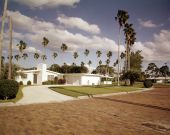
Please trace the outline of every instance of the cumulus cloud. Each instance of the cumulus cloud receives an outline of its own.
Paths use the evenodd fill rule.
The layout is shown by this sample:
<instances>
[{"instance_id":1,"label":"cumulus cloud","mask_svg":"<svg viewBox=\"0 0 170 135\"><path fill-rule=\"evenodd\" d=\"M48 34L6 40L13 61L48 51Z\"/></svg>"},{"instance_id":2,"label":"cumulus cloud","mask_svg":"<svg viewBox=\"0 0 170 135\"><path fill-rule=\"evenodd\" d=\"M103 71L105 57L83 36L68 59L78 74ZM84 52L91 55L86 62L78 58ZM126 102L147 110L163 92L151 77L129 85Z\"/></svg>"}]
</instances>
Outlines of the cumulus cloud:
<instances>
[{"instance_id":1,"label":"cumulus cloud","mask_svg":"<svg viewBox=\"0 0 170 135\"><path fill-rule=\"evenodd\" d=\"M170 30L161 30L159 34L154 34L153 39L152 41L148 42L136 42L134 46L134 49L137 50L142 50L142 55L144 56L144 60L147 61L162 61L162 60L166 61L170 61Z\"/></svg>"},{"instance_id":2,"label":"cumulus cloud","mask_svg":"<svg viewBox=\"0 0 170 135\"><path fill-rule=\"evenodd\" d=\"M28 6L32 8L39 7L51 7L66 6L74 6L75 4L80 2L80 0L12 0L14 1L24 5Z\"/></svg>"},{"instance_id":3,"label":"cumulus cloud","mask_svg":"<svg viewBox=\"0 0 170 135\"><path fill-rule=\"evenodd\" d=\"M14 30L18 31L20 32L14 32L13 34L15 39L19 41L19 40L23 39L24 41L31 42L31 44L34 44L40 47L41 46L42 38L44 36L48 38L50 42L49 41L48 49L51 50L60 49L62 43L66 43L68 45L69 51L73 51L84 48L92 49L96 50L97 49L103 49L112 51L117 52L117 44L112 40L108 38L99 36L92 35L90 36L86 36L82 34L78 33L72 33L67 30L60 29L58 26L53 23L44 21L41 21L36 18L32 18L24 15L17 11L16 12L10 11L9 10L9 14L13 16L13 20ZM125 49L123 48L125 47L121 46L121 50ZM24 31L23 33L20 31Z\"/></svg>"},{"instance_id":4,"label":"cumulus cloud","mask_svg":"<svg viewBox=\"0 0 170 135\"><path fill-rule=\"evenodd\" d=\"M147 20L145 21L141 19L138 19L139 24L143 27L148 28L153 28L161 26L163 26L163 24L159 24L159 25L152 22L152 20Z\"/></svg>"},{"instance_id":5,"label":"cumulus cloud","mask_svg":"<svg viewBox=\"0 0 170 135\"><path fill-rule=\"evenodd\" d=\"M64 15L60 15L57 19L62 25L63 23L66 27L73 28L77 28L84 31L95 34L99 34L100 32L100 28L95 24L90 24L81 18L75 17L68 17Z\"/></svg>"}]
</instances>

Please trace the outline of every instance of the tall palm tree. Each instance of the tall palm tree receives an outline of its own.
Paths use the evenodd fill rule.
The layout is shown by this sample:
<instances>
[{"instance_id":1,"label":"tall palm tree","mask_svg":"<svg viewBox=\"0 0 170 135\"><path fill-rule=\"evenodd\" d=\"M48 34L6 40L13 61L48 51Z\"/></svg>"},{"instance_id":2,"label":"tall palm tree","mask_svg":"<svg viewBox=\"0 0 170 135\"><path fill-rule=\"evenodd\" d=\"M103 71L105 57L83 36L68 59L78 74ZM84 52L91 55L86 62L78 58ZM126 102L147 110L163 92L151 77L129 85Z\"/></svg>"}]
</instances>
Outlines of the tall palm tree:
<instances>
[{"instance_id":1,"label":"tall palm tree","mask_svg":"<svg viewBox=\"0 0 170 135\"><path fill-rule=\"evenodd\" d=\"M25 60L26 57L28 57L28 53L27 55L25 52L23 56L23 51L26 49L27 45L24 41L20 40L19 44L15 45L19 48L19 51L21 55L21 56L18 54L19 55L15 55L15 59L18 61L22 56Z\"/></svg>"},{"instance_id":2,"label":"tall palm tree","mask_svg":"<svg viewBox=\"0 0 170 135\"><path fill-rule=\"evenodd\" d=\"M99 73L101 74L100 68L102 63L101 59L100 61L99 59Z\"/></svg>"},{"instance_id":3,"label":"tall palm tree","mask_svg":"<svg viewBox=\"0 0 170 135\"><path fill-rule=\"evenodd\" d=\"M52 55L54 59L59 55L55 52L54 51L53 55Z\"/></svg>"},{"instance_id":4,"label":"tall palm tree","mask_svg":"<svg viewBox=\"0 0 170 135\"><path fill-rule=\"evenodd\" d=\"M89 55L90 51L87 49L85 49L84 54L86 57Z\"/></svg>"},{"instance_id":5,"label":"tall palm tree","mask_svg":"<svg viewBox=\"0 0 170 135\"><path fill-rule=\"evenodd\" d=\"M43 38L42 44L44 48L44 53L41 57L43 61L47 59L46 52L46 48L49 42L48 38L44 37Z\"/></svg>"},{"instance_id":6,"label":"tall palm tree","mask_svg":"<svg viewBox=\"0 0 170 135\"><path fill-rule=\"evenodd\" d=\"M120 65L120 74L122 70L121 71L122 59L124 59L126 56L127 55L123 52L121 52L120 57L121 58Z\"/></svg>"},{"instance_id":7,"label":"tall palm tree","mask_svg":"<svg viewBox=\"0 0 170 135\"><path fill-rule=\"evenodd\" d=\"M74 60L76 60L78 57L79 56L77 52L74 52L73 54ZM73 62L75 63L77 62Z\"/></svg>"},{"instance_id":8,"label":"tall palm tree","mask_svg":"<svg viewBox=\"0 0 170 135\"><path fill-rule=\"evenodd\" d=\"M112 56L112 52L110 50L107 54L108 59L110 59Z\"/></svg>"},{"instance_id":9,"label":"tall palm tree","mask_svg":"<svg viewBox=\"0 0 170 135\"><path fill-rule=\"evenodd\" d=\"M103 53L99 50L96 51L97 58L100 58L102 54ZM99 69L100 71L100 66Z\"/></svg>"},{"instance_id":10,"label":"tall palm tree","mask_svg":"<svg viewBox=\"0 0 170 135\"><path fill-rule=\"evenodd\" d=\"M68 48L68 47L64 42L63 44L62 42L61 49L64 54L65 52Z\"/></svg>"},{"instance_id":11,"label":"tall palm tree","mask_svg":"<svg viewBox=\"0 0 170 135\"><path fill-rule=\"evenodd\" d=\"M125 37L126 49L126 63L125 61L126 65L126 71L129 71L130 69L130 53L131 47L134 43L136 39L135 36L136 35L135 31L132 26L134 25L130 24L126 23L128 24L125 24L124 33Z\"/></svg>"},{"instance_id":12,"label":"tall palm tree","mask_svg":"<svg viewBox=\"0 0 170 135\"><path fill-rule=\"evenodd\" d=\"M118 45L118 87L120 85L119 82L119 74L120 70L119 72L120 68L119 70L120 66L119 64L120 58L119 59L120 53L120 42L121 28L124 27L124 26L127 22L129 18L128 12L123 10L118 10L117 15L115 18L116 22L117 21L119 25L119 30Z\"/></svg>"}]
</instances>

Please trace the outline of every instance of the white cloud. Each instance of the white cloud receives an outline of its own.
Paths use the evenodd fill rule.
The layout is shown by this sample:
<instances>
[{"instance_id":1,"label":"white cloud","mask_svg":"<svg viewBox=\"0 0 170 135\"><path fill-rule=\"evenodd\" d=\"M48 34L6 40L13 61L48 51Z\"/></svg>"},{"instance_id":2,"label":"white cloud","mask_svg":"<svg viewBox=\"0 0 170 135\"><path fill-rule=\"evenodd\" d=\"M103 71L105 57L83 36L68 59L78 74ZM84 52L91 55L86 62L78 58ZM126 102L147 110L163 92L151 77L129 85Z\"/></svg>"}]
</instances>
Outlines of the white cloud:
<instances>
[{"instance_id":1,"label":"white cloud","mask_svg":"<svg viewBox=\"0 0 170 135\"><path fill-rule=\"evenodd\" d=\"M66 30L60 29L54 24L50 22L41 21L35 18L32 18L24 15L17 11L17 12L10 11L9 14L11 14L13 16L13 20L14 30L24 31L23 33L21 32L14 32L14 38L19 41L20 40L22 39L27 42L31 42L31 44L34 44L40 47L41 47L42 37L46 36L49 40L50 41L48 47L49 50L59 49L62 43L66 43L68 45L69 51L75 51L75 50L84 48L93 49L111 50L112 51L117 52L117 44L112 40L105 37L95 36L88 37L83 35L79 33L74 34ZM125 49L123 48L125 47L121 46L121 50Z\"/></svg>"},{"instance_id":2,"label":"white cloud","mask_svg":"<svg viewBox=\"0 0 170 135\"><path fill-rule=\"evenodd\" d=\"M138 19L139 24L143 27L149 28L153 28L161 26L163 26L163 24L158 25L152 22L152 20L147 20L145 21L141 19Z\"/></svg>"},{"instance_id":3,"label":"white cloud","mask_svg":"<svg viewBox=\"0 0 170 135\"><path fill-rule=\"evenodd\" d=\"M170 61L170 30L161 30L159 34L154 34L153 39L153 41L147 42L139 42L135 43L134 48L136 50L142 50L142 55L144 56L144 60L147 61L162 61L167 62L165 61Z\"/></svg>"},{"instance_id":4,"label":"white cloud","mask_svg":"<svg viewBox=\"0 0 170 135\"><path fill-rule=\"evenodd\" d=\"M39 7L50 7L65 6L74 6L75 4L80 2L80 0L12 0L15 1L24 5L26 5L32 8Z\"/></svg>"},{"instance_id":5,"label":"white cloud","mask_svg":"<svg viewBox=\"0 0 170 135\"><path fill-rule=\"evenodd\" d=\"M100 32L100 28L95 24L90 24L81 18L75 17L68 17L64 15L60 15L57 19L62 25L63 23L66 27L73 28L77 28L84 31L95 34L99 34Z\"/></svg>"}]
</instances>

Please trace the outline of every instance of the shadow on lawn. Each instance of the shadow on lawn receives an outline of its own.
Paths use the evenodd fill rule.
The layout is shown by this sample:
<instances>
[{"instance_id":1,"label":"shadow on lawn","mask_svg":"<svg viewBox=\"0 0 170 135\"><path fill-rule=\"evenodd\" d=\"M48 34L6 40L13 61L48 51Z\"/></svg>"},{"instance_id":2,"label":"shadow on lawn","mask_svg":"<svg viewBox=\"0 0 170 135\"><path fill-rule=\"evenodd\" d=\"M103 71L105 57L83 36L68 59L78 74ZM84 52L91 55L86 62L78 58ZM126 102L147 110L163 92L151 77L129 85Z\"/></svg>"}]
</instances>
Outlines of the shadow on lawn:
<instances>
[{"instance_id":1,"label":"shadow on lawn","mask_svg":"<svg viewBox=\"0 0 170 135\"><path fill-rule=\"evenodd\" d=\"M115 99L106 98L100 97L95 97L95 99L106 100L116 102L128 104L133 105L145 107L150 108L157 109L161 110L170 111L170 108L166 108L158 106L145 104L132 102L131 101L127 101Z\"/></svg>"}]
</instances>

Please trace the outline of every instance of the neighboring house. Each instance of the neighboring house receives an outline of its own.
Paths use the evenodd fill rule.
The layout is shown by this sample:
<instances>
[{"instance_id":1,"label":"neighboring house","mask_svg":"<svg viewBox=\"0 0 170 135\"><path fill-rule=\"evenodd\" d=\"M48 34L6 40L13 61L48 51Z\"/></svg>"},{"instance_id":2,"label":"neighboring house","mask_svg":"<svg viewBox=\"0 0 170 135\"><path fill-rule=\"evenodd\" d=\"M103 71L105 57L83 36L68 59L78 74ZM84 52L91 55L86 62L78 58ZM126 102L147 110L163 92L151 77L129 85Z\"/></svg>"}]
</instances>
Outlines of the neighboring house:
<instances>
[{"instance_id":1,"label":"neighboring house","mask_svg":"<svg viewBox=\"0 0 170 135\"><path fill-rule=\"evenodd\" d=\"M73 85L100 85L102 79L100 79L106 76L95 74L77 73L63 74L56 72L52 72L54 71L47 70L47 65L45 64L39 64L36 70L23 70L17 71L18 75L16 78L17 83L18 82L22 81L25 86L29 80L30 82L31 80L31 84L37 84L41 85L43 81L44 82L50 80L54 80L55 78L59 79L64 78L66 80L66 84ZM112 82L108 82L108 84L110 83Z\"/></svg>"},{"instance_id":2,"label":"neighboring house","mask_svg":"<svg viewBox=\"0 0 170 135\"><path fill-rule=\"evenodd\" d=\"M169 83L170 83L170 77L151 77L153 78L148 78L146 79L153 80L153 82L160 83L166 83L164 82Z\"/></svg>"}]
</instances>

